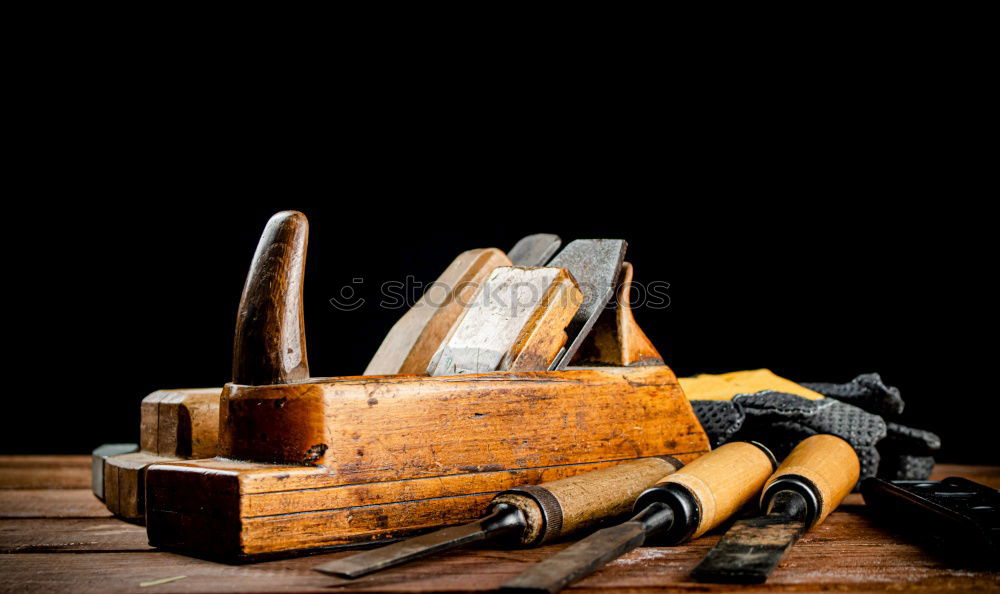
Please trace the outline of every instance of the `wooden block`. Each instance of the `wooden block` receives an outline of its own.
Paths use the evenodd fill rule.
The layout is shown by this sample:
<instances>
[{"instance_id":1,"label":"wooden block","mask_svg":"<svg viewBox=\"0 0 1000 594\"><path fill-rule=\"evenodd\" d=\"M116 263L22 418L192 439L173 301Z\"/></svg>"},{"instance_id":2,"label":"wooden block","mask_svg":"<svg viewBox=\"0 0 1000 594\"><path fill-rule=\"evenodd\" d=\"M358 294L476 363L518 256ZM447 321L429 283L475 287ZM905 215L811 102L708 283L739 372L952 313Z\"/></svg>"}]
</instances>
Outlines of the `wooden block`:
<instances>
[{"instance_id":1,"label":"wooden block","mask_svg":"<svg viewBox=\"0 0 1000 594\"><path fill-rule=\"evenodd\" d=\"M163 456L171 456L181 458L205 458L215 456L218 442L220 387L199 389L165 390L159 391L151 395L158 400L156 439L157 447L154 451Z\"/></svg>"},{"instance_id":2,"label":"wooden block","mask_svg":"<svg viewBox=\"0 0 1000 594\"><path fill-rule=\"evenodd\" d=\"M668 366L629 368L583 369L561 372L501 372L444 377L387 376L316 379L314 383L267 386L226 385L221 402L219 455L226 458L293 464L323 464L350 482L366 482L420 477L432 468L437 475L515 467L527 467L563 464L586 449L589 461L641 457L704 450L705 437L687 401L674 398L682 394Z\"/></svg>"},{"instance_id":3,"label":"wooden block","mask_svg":"<svg viewBox=\"0 0 1000 594\"><path fill-rule=\"evenodd\" d=\"M132 453L139 451L139 445L132 443L116 443L114 444L105 444L95 449L92 453L92 461L91 465L92 477L92 492L100 500L104 501L104 466L106 458L117 455Z\"/></svg>"},{"instance_id":4,"label":"wooden block","mask_svg":"<svg viewBox=\"0 0 1000 594\"><path fill-rule=\"evenodd\" d=\"M117 516L127 520L141 521L144 514L144 477L146 468L152 463L170 461L175 459L145 452L137 452L108 458L105 462L104 479L105 504L110 511Z\"/></svg>"},{"instance_id":5,"label":"wooden block","mask_svg":"<svg viewBox=\"0 0 1000 594\"><path fill-rule=\"evenodd\" d=\"M331 487L339 480L326 469L230 463L218 459L155 465L148 470L149 507L147 521L151 543L156 546L207 555L237 558L268 553L357 544L401 537L432 528L465 522L480 516L494 495L513 487L562 479L617 464L610 462L498 471ZM289 475L311 487L296 487L282 483ZM677 455L683 461L692 461L703 452ZM284 488L281 492L266 489Z\"/></svg>"},{"instance_id":6,"label":"wooden block","mask_svg":"<svg viewBox=\"0 0 1000 594\"><path fill-rule=\"evenodd\" d=\"M140 404L140 451L155 453L159 451L158 445L159 429L159 404L163 397L167 395L168 391L161 390L152 393L143 398Z\"/></svg>"},{"instance_id":7,"label":"wooden block","mask_svg":"<svg viewBox=\"0 0 1000 594\"><path fill-rule=\"evenodd\" d=\"M147 469L148 525L152 544L210 555L239 556L380 540L475 518L494 494L514 486L558 479L637 457L668 455L690 460L709 450L706 436L667 366L520 373L508 372L444 377L388 376L317 379L307 384L260 386L226 385L221 405L219 459L156 464Z\"/></svg>"},{"instance_id":8,"label":"wooden block","mask_svg":"<svg viewBox=\"0 0 1000 594\"><path fill-rule=\"evenodd\" d=\"M567 340L565 328L573 318L583 299L575 280L565 269L502 267L495 270L473 299L431 360L427 373L436 376L497 371L543 371L548 369Z\"/></svg>"},{"instance_id":9,"label":"wooden block","mask_svg":"<svg viewBox=\"0 0 1000 594\"><path fill-rule=\"evenodd\" d=\"M417 303L405 313L389 332L365 370L364 375L425 374L431 359L482 283L498 266L510 266L511 262L501 250L494 248L468 250L459 255L427 290Z\"/></svg>"},{"instance_id":10,"label":"wooden block","mask_svg":"<svg viewBox=\"0 0 1000 594\"><path fill-rule=\"evenodd\" d=\"M197 389L158 390L144 398L141 404L140 436L141 452L104 457L103 475L103 488L106 505L112 513L127 520L142 521L144 513L143 475L147 466L154 462L216 456L218 440L220 387Z\"/></svg>"}]
</instances>

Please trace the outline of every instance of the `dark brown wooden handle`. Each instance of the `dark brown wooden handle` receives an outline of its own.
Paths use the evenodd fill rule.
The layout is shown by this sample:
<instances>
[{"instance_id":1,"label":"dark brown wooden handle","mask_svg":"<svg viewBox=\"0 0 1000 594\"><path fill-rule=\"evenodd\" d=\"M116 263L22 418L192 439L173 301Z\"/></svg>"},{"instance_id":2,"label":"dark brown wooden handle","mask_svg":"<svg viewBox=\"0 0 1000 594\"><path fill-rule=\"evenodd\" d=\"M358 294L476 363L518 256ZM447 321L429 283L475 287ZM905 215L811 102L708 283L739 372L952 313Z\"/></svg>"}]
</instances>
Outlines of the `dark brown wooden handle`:
<instances>
[{"instance_id":1,"label":"dark brown wooden handle","mask_svg":"<svg viewBox=\"0 0 1000 594\"><path fill-rule=\"evenodd\" d=\"M303 282L308 235L308 223L305 215L296 211L283 211L274 215L267 224L256 249L241 297L237 318L233 352L233 384L262 385L282 384L309 378L302 300Z\"/></svg>"},{"instance_id":2,"label":"dark brown wooden handle","mask_svg":"<svg viewBox=\"0 0 1000 594\"><path fill-rule=\"evenodd\" d=\"M812 486L818 505L813 525L819 524L834 510L857 483L860 471L860 462L852 446L841 438L826 434L809 437L796 446L775 472L768 480L762 495L762 506L766 508L766 499L773 494L772 484L784 477L795 477L803 479Z\"/></svg>"},{"instance_id":3,"label":"dark brown wooden handle","mask_svg":"<svg viewBox=\"0 0 1000 594\"><path fill-rule=\"evenodd\" d=\"M638 459L602 469L534 486L521 487L499 494L493 503L510 503L519 508L527 518L528 528L520 537L523 545L539 545L590 526L600 521L629 511L637 496L661 479L679 468L681 463L669 457Z\"/></svg>"}]
</instances>

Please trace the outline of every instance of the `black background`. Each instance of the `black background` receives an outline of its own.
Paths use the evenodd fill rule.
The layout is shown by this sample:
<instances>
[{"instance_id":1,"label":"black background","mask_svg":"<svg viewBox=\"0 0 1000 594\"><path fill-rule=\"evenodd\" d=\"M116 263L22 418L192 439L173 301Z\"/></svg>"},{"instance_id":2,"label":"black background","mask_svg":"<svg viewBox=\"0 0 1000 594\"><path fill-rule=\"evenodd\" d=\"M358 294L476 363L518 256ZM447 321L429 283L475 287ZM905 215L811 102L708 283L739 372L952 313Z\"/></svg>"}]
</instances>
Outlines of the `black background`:
<instances>
[{"instance_id":1,"label":"black background","mask_svg":"<svg viewBox=\"0 0 1000 594\"><path fill-rule=\"evenodd\" d=\"M841 382L874 370L903 391L906 423L939 432L945 444L939 460L996 462L996 448L988 438L993 426L992 321L979 306L989 296L979 278L994 271L974 261L987 247L974 229L976 215L948 196L941 177L929 178L921 163L874 164L853 159L815 165L812 157L790 153L777 162L663 168L651 158L611 171L598 160L565 165L541 178L539 165L479 168L474 159L437 164L433 169L364 167L340 179L297 179L294 166L274 173L263 160L227 165L224 175L200 165L175 169L137 157L101 166L99 173L73 169L88 194L101 193L100 179L115 203L43 201L11 214L8 253L14 264L6 291L18 305L7 310L13 329L0 446L4 453L85 453L101 443L137 440L139 399L157 388L218 386L229 380L232 333L241 287L260 232L270 215L281 209L301 209L311 220L305 303L309 363L314 376L359 374L400 312L379 309L378 286L410 276L430 283L462 249L493 246L506 250L523 234L552 231L563 238L626 237L637 282L668 282L669 308L636 310L636 319L678 375L766 367L792 380ZM337 311L328 301L358 277L364 282L354 286L367 303L355 312ZM275 196L258 202L212 203L214 194Z\"/></svg>"}]
</instances>

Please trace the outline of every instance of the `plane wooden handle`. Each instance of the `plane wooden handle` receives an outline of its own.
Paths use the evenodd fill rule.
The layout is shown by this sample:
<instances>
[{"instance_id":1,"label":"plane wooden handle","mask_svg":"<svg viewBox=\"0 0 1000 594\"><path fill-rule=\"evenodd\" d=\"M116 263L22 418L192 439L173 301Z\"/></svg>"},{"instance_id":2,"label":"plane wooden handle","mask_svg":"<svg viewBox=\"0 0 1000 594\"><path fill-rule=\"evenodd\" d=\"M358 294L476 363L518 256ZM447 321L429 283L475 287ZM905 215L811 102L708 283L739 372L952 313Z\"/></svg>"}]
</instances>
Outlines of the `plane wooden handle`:
<instances>
[{"instance_id":1,"label":"plane wooden handle","mask_svg":"<svg viewBox=\"0 0 1000 594\"><path fill-rule=\"evenodd\" d=\"M308 233L308 223L305 215L296 211L284 211L276 214L269 220L259 241L246 281L238 310L233 352L233 383L248 385L265 385L282 384L309 378L302 300L302 293Z\"/></svg>"},{"instance_id":2,"label":"plane wooden handle","mask_svg":"<svg viewBox=\"0 0 1000 594\"><path fill-rule=\"evenodd\" d=\"M773 458L765 448L746 442L730 442L693 461L677 472L660 481L657 485L675 484L681 486L696 500L698 508L697 523L690 538L696 538L723 522L748 502L755 498L775 468Z\"/></svg>"},{"instance_id":3,"label":"plane wooden handle","mask_svg":"<svg viewBox=\"0 0 1000 594\"><path fill-rule=\"evenodd\" d=\"M517 507L524 513L528 526L521 537L521 545L538 545L592 525L604 519L628 512L637 496L661 479L681 466L680 462L668 457L658 458L645 458L539 485L521 487L499 494L493 503L508 503Z\"/></svg>"},{"instance_id":4,"label":"plane wooden handle","mask_svg":"<svg viewBox=\"0 0 1000 594\"><path fill-rule=\"evenodd\" d=\"M802 478L812 487L817 500L817 510L814 518L813 525L819 524L834 510L857 483L860 471L860 462L852 446L841 438L831 435L816 435L803 440L787 457L767 482L761 500L762 508L766 510L771 497L780 487L782 478Z\"/></svg>"}]
</instances>

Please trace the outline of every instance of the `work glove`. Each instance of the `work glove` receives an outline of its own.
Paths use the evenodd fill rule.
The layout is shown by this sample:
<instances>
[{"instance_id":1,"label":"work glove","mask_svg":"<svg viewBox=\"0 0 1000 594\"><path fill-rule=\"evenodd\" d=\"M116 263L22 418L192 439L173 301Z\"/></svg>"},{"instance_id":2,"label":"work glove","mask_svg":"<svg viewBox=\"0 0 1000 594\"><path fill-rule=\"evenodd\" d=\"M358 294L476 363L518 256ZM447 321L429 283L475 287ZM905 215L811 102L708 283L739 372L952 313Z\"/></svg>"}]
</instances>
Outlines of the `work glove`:
<instances>
[{"instance_id":1,"label":"work glove","mask_svg":"<svg viewBox=\"0 0 1000 594\"><path fill-rule=\"evenodd\" d=\"M875 475L881 458L874 445L888 434L886 424L879 416L868 413L857 407L829 398L813 400L787 393L766 390L757 393L736 395L731 401L692 401L692 405L714 448L729 441L758 441L766 445L780 461L805 438L818 434L833 434L850 443L858 455L861 465L861 478Z\"/></svg>"},{"instance_id":2,"label":"work glove","mask_svg":"<svg viewBox=\"0 0 1000 594\"><path fill-rule=\"evenodd\" d=\"M749 440L760 441L772 449L779 460L787 455L802 439L820 433L837 435L853 445L861 463L861 477L878 476L889 479L926 479L933 469L933 459L929 454L940 447L940 439L932 433L885 421L881 415L895 417L901 412L903 405L898 389L886 386L877 374L865 374L846 384L811 383L802 385L827 397L817 401L772 390L736 395L730 400L692 400L692 405L714 448L731 440Z\"/></svg>"},{"instance_id":3,"label":"work glove","mask_svg":"<svg viewBox=\"0 0 1000 594\"><path fill-rule=\"evenodd\" d=\"M803 386L829 397L857 406L868 412L879 415L886 421L887 435L877 445L881 458L878 475L889 480L926 480L933 470L934 464L933 452L939 450L941 445L940 438L932 432L905 426L895 422L903 412L904 403L897 388L885 385L878 373L858 375L854 380L844 384L816 383L802 383Z\"/></svg>"}]
</instances>

